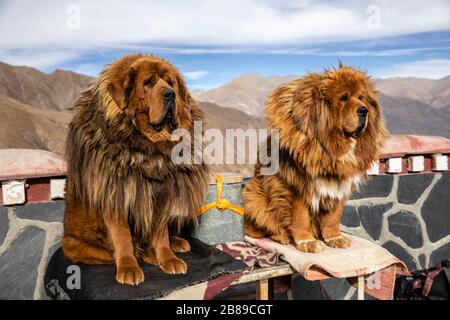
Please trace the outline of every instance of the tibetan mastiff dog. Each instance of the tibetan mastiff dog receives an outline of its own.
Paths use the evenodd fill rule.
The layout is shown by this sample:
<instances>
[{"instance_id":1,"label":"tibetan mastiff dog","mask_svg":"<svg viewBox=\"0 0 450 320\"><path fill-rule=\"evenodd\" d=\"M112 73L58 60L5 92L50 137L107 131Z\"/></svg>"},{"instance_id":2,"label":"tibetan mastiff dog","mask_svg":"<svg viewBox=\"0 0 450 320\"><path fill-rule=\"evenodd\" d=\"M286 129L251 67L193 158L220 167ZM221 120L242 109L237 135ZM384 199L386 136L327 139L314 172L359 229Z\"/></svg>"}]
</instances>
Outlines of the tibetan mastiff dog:
<instances>
[{"instance_id":1,"label":"tibetan mastiff dog","mask_svg":"<svg viewBox=\"0 0 450 320\"><path fill-rule=\"evenodd\" d=\"M166 274L182 274L187 272L187 264L173 253L191 250L189 243L180 236L180 230L186 223L195 220L197 211L203 200L207 186L209 174L207 166L203 164L175 164L171 159L171 151L178 142L171 133L178 128L193 132L194 121L203 121L205 115L194 102L179 71L169 62L151 55L136 54L123 57L107 66L96 80L74 105L75 115L69 126L66 150L67 172L64 230L62 245L65 256L72 261L90 264L101 264L116 263L116 280L122 284L137 285L145 279L136 259L159 266Z\"/></svg>"},{"instance_id":2,"label":"tibetan mastiff dog","mask_svg":"<svg viewBox=\"0 0 450 320\"><path fill-rule=\"evenodd\" d=\"M366 171L378 157L378 153L387 135L380 106L374 86L364 72L340 64L339 68L326 70L322 73L312 73L277 88L269 98L266 107L268 127L279 131L279 169L275 175L261 175L261 164L256 165L254 177L248 182L243 192L245 211L245 229L247 235L258 238L266 237L283 244L294 243L297 249L304 252L315 253L324 250L327 246L335 248L348 248L351 244L351 240L340 232L340 222L345 202L358 185L366 180Z\"/></svg>"}]
</instances>

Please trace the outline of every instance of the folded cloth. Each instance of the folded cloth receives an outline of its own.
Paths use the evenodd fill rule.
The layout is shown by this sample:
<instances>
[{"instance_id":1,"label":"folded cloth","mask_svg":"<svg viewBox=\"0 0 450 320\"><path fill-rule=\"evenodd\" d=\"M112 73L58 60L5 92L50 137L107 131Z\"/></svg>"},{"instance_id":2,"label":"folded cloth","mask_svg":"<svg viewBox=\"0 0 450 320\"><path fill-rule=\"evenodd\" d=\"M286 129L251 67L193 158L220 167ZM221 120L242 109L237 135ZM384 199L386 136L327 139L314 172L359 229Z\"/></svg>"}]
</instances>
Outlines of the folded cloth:
<instances>
[{"instance_id":1,"label":"folded cloth","mask_svg":"<svg viewBox=\"0 0 450 320\"><path fill-rule=\"evenodd\" d=\"M233 256L233 257L246 263L249 268L248 272L255 267L264 268L271 267L278 264L283 263L279 258L281 254L271 251L267 251L260 247L255 246L247 242L227 242L216 245L216 249L217 248Z\"/></svg>"},{"instance_id":2,"label":"folded cloth","mask_svg":"<svg viewBox=\"0 0 450 320\"><path fill-rule=\"evenodd\" d=\"M80 289L69 289L74 268L68 268L74 264L65 258L61 248L56 251L49 262L44 279L47 295L53 299L130 299L156 299L175 291L202 282L214 279L224 275L238 275L247 268L244 263L223 252L196 239L189 239L191 246L191 252L176 254L188 264L188 272L184 275L167 275L157 267L138 261L145 274L145 281L138 286L132 286L120 284L115 280L116 269L115 265L98 265L76 264L80 269ZM216 288L208 293L210 298L222 291L220 287L222 282L215 282ZM223 282L223 286L227 286L227 282Z\"/></svg>"},{"instance_id":3,"label":"folded cloth","mask_svg":"<svg viewBox=\"0 0 450 320\"><path fill-rule=\"evenodd\" d=\"M341 278L347 278L349 282L354 286L357 282L357 277L361 276L365 276L364 284L366 293L378 299L391 299L395 284L395 278L397 274L409 274L408 270L405 264L379 245L364 239L350 235L346 235L352 239L352 244L350 248L344 249L326 248L322 253L306 253L299 251L292 245L284 245L277 243L265 238L260 239L256 239L246 236L246 240L250 243L267 251L277 253L298 272L304 277L309 280L320 280L332 277Z\"/></svg>"}]
</instances>

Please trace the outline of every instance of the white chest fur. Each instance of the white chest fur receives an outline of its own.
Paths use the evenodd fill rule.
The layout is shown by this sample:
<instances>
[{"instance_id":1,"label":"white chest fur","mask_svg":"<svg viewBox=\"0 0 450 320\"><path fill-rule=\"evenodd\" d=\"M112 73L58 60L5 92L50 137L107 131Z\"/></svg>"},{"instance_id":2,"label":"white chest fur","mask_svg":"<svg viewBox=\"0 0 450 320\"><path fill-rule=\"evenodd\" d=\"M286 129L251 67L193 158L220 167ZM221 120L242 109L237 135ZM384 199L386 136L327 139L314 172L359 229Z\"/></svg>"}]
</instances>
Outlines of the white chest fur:
<instances>
[{"instance_id":1,"label":"white chest fur","mask_svg":"<svg viewBox=\"0 0 450 320\"><path fill-rule=\"evenodd\" d=\"M344 180L340 180L327 178L318 178L313 182L313 187L311 206L314 212L319 212L321 202L326 199L331 199L339 201L347 197L351 194L353 186L358 187L362 180L362 176L357 175L352 177L351 177Z\"/></svg>"}]
</instances>

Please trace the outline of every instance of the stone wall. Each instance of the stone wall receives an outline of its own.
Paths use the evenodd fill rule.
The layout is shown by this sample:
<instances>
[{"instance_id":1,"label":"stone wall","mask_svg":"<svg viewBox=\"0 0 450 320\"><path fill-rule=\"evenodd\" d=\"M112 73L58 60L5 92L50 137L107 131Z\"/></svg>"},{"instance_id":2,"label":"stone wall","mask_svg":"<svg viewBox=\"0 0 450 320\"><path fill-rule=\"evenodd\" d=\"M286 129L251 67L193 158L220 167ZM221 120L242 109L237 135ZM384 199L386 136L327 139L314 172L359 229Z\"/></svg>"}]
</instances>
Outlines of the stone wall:
<instances>
[{"instance_id":1,"label":"stone wall","mask_svg":"<svg viewBox=\"0 0 450 320\"><path fill-rule=\"evenodd\" d=\"M399 175L387 175L373 176L369 184L359 192L353 195L346 205L342 221L342 230L375 242L384 247L404 262L410 270L423 269L434 265L439 260L450 258L450 172L430 173Z\"/></svg>"},{"instance_id":2,"label":"stone wall","mask_svg":"<svg viewBox=\"0 0 450 320\"><path fill-rule=\"evenodd\" d=\"M368 184L362 187L360 192L354 194L346 206L342 222L342 229L346 232L362 237L380 244L404 262L412 270L432 266L438 260L450 258L450 172L402 175L387 175L373 176ZM49 258L58 246L62 233L64 206L62 199L43 203L30 203L23 205L7 207L0 207L0 299L47 299L42 283L43 276ZM342 279L323 280L322 286L331 298L354 298L357 292ZM304 290L305 286L315 286L296 278L294 282Z\"/></svg>"},{"instance_id":3,"label":"stone wall","mask_svg":"<svg viewBox=\"0 0 450 320\"><path fill-rule=\"evenodd\" d=\"M50 257L59 245L63 230L64 205L62 200L46 203L32 203L21 206L7 207L0 207L0 300L5 299L47 299L43 284L43 276Z\"/></svg>"}]
</instances>

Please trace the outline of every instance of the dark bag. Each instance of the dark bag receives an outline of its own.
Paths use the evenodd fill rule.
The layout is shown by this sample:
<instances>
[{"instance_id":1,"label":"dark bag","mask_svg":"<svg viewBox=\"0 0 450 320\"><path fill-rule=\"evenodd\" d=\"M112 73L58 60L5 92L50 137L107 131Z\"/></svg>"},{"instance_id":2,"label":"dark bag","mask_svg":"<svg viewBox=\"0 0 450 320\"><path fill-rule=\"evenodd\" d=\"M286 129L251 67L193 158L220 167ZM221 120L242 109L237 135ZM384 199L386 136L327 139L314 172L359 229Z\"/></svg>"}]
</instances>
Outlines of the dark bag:
<instances>
[{"instance_id":1,"label":"dark bag","mask_svg":"<svg viewBox=\"0 0 450 320\"><path fill-rule=\"evenodd\" d=\"M396 279L394 294L394 300L448 300L450 291L450 260L445 260L437 263L435 267L428 269L415 271L409 276L401 276Z\"/></svg>"}]
</instances>

